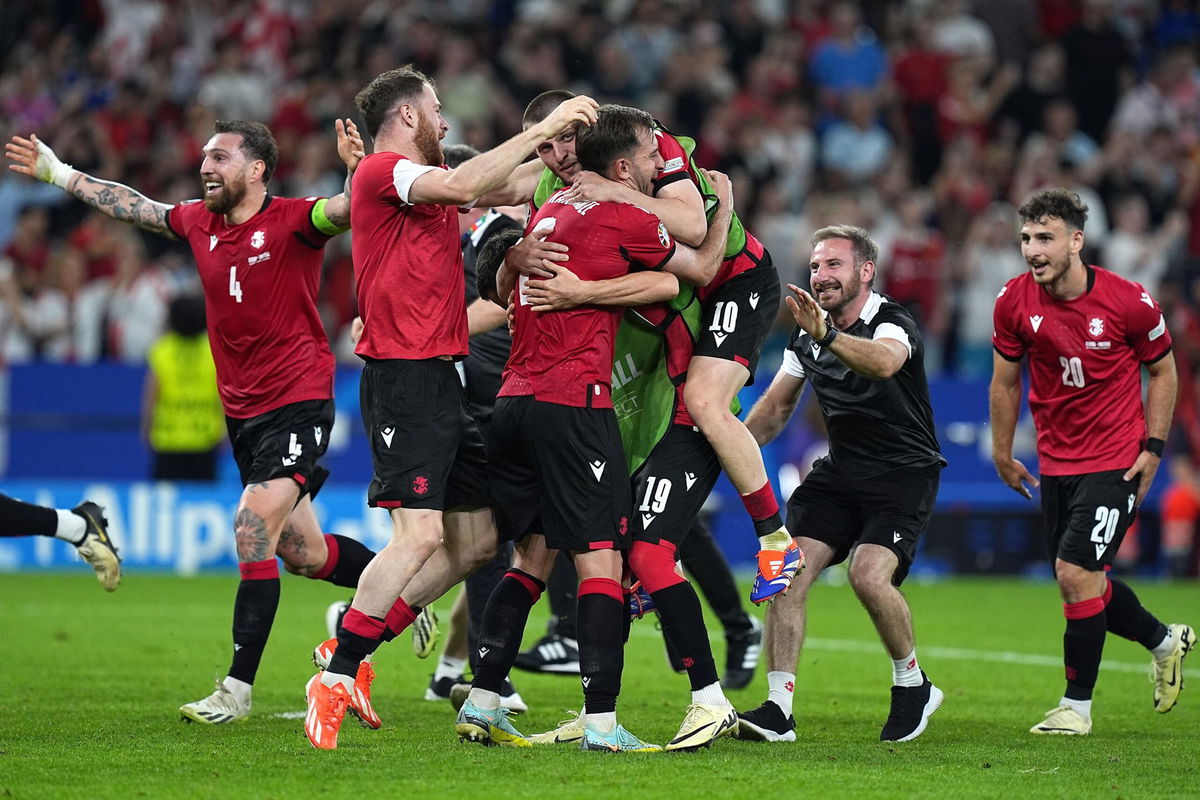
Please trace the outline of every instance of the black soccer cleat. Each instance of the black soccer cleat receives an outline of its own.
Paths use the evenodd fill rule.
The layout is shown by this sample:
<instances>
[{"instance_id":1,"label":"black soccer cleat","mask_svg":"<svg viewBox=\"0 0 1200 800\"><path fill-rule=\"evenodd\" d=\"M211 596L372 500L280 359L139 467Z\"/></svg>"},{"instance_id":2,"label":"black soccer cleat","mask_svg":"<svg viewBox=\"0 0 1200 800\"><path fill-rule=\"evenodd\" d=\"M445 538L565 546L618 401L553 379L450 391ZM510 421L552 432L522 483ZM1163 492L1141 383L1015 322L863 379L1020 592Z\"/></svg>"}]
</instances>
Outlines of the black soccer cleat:
<instances>
[{"instance_id":1,"label":"black soccer cleat","mask_svg":"<svg viewBox=\"0 0 1200 800\"><path fill-rule=\"evenodd\" d=\"M768 700L757 708L747 712L738 712L739 723L733 734L735 738L744 740L778 742L792 742L796 740L795 729L796 725L794 717L790 715L785 717L781 708L775 703Z\"/></svg>"},{"instance_id":2,"label":"black soccer cleat","mask_svg":"<svg viewBox=\"0 0 1200 800\"><path fill-rule=\"evenodd\" d=\"M758 664L761 650L762 634L761 624L755 617L749 617L752 627L748 630L727 633L726 668L725 674L721 680L721 685L726 689L743 689L751 682Z\"/></svg>"},{"instance_id":3,"label":"black soccer cleat","mask_svg":"<svg viewBox=\"0 0 1200 800\"><path fill-rule=\"evenodd\" d=\"M918 737L926 728L929 718L940 706L944 698L943 692L934 686L922 670L923 683L916 687L893 686L891 690L892 696L890 714L881 731L880 740L898 742L909 741Z\"/></svg>"}]
</instances>

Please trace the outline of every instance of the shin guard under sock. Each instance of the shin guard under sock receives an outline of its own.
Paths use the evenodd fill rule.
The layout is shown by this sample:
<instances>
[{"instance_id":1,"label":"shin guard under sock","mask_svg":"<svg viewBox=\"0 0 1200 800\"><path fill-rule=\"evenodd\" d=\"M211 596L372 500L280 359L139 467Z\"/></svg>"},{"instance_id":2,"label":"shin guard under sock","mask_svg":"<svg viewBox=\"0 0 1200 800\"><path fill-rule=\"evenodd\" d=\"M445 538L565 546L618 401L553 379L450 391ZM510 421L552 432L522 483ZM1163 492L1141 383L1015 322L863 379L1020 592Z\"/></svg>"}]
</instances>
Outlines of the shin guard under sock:
<instances>
[{"instance_id":1,"label":"shin guard under sock","mask_svg":"<svg viewBox=\"0 0 1200 800\"><path fill-rule=\"evenodd\" d=\"M580 671L586 710L589 715L614 712L619 691L623 664L622 627L628 614L623 602L624 594L619 582L606 578L589 578L580 582L578 598L578 615Z\"/></svg>"},{"instance_id":2,"label":"shin guard under sock","mask_svg":"<svg viewBox=\"0 0 1200 800\"><path fill-rule=\"evenodd\" d=\"M228 675L247 684L253 684L279 603L280 587L278 564L275 558L263 561L238 564L241 577L235 600L232 630L234 652Z\"/></svg>"}]
</instances>

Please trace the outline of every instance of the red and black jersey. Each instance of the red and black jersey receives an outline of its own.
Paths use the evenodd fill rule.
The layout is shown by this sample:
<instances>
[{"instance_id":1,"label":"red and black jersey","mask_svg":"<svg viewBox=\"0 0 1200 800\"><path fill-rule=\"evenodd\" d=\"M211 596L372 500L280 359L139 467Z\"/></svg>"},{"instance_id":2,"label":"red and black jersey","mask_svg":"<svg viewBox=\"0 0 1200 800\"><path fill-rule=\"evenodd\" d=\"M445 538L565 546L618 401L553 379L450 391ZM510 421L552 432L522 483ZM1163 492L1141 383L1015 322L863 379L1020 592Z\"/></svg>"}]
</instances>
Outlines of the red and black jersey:
<instances>
[{"instance_id":1,"label":"red and black jersey","mask_svg":"<svg viewBox=\"0 0 1200 800\"><path fill-rule=\"evenodd\" d=\"M419 165L395 152L372 153L360 162L354 177L350 208L353 222L352 248L360 313L365 327L355 352L370 359L423 359L441 356L465 357L468 347L464 278L456 206L435 204L409 204L409 189L416 178L435 167Z\"/></svg>"},{"instance_id":2,"label":"red and black jersey","mask_svg":"<svg viewBox=\"0 0 1200 800\"><path fill-rule=\"evenodd\" d=\"M533 313L522 290L516 305L512 351L506 367L499 396L533 395L536 400L570 406L610 408L615 333L623 311L620 307L584 306L563 311ZM570 268L581 280L599 280L617 277L636 269L660 269L674 254L675 244L658 217L636 206L621 203L563 202L561 191L552 196L529 223L526 234L550 228L549 240L570 246ZM527 279L521 277L521 289Z\"/></svg>"},{"instance_id":3,"label":"red and black jersey","mask_svg":"<svg viewBox=\"0 0 1200 800\"><path fill-rule=\"evenodd\" d=\"M1168 354L1173 344L1157 302L1139 285L1101 268L1089 266L1087 292L1071 301L1057 301L1027 273L1008 281L995 302L993 343L996 351L1011 362L1027 356L1030 376L1029 402L1036 426L1040 473L1048 475L1074 475L1127 468L1133 464L1146 439L1146 424L1141 391L1141 364L1155 362Z\"/></svg>"},{"instance_id":4,"label":"red and black jersey","mask_svg":"<svg viewBox=\"0 0 1200 800\"><path fill-rule=\"evenodd\" d=\"M331 238L314 227L311 214L318 197L299 199L266 196L262 209L242 224L229 226L223 215L209 211L201 201L191 201L173 206L167 214L168 229L190 245L204 290L208 330L222 402L227 416L244 420L291 403L331 398L334 361L317 308L324 245Z\"/></svg>"}]
</instances>

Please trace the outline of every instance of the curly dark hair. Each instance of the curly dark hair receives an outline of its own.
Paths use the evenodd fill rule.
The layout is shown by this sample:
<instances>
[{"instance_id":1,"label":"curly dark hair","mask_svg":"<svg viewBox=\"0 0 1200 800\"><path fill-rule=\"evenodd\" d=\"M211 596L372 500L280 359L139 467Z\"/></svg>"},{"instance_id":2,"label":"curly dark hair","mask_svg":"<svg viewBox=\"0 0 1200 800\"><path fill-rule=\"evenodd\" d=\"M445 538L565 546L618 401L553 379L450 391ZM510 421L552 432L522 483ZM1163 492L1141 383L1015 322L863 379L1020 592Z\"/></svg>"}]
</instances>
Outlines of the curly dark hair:
<instances>
[{"instance_id":1,"label":"curly dark hair","mask_svg":"<svg viewBox=\"0 0 1200 800\"><path fill-rule=\"evenodd\" d=\"M1022 222L1040 222L1049 217L1062 219L1069 230L1083 230L1088 216L1088 207L1080 198L1078 194L1065 188L1051 188L1038 191L1031 195L1019 209L1018 213Z\"/></svg>"},{"instance_id":2,"label":"curly dark hair","mask_svg":"<svg viewBox=\"0 0 1200 800\"><path fill-rule=\"evenodd\" d=\"M487 238L476 256L476 288L480 297L505 306L505 299L497 297L496 284L496 276L503 262L507 251L521 239L522 233L520 229L502 230Z\"/></svg>"}]
</instances>

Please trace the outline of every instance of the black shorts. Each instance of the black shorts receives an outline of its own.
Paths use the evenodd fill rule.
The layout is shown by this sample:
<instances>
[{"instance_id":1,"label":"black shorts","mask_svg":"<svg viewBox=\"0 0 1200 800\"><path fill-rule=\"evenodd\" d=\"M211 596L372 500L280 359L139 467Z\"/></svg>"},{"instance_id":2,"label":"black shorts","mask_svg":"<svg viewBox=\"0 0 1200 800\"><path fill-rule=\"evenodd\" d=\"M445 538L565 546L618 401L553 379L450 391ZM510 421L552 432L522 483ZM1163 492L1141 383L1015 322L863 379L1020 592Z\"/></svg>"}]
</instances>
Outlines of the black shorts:
<instances>
[{"instance_id":1,"label":"black shorts","mask_svg":"<svg viewBox=\"0 0 1200 800\"><path fill-rule=\"evenodd\" d=\"M464 506L486 506L492 504L487 481L487 459L482 437L467 408L464 390L453 362L441 359L369 361L365 364L360 385L360 403L364 425L370 444L374 474L368 493L368 504L373 507L446 510Z\"/></svg>"},{"instance_id":2,"label":"black shorts","mask_svg":"<svg viewBox=\"0 0 1200 800\"><path fill-rule=\"evenodd\" d=\"M835 552L831 565L842 562L856 544L867 543L885 546L896 553L900 561L891 582L898 587L909 573L919 538L929 522L938 490L941 467L936 465L898 469L868 478L855 478L840 471L827 456L815 462L812 470L787 502L787 528L793 536L810 538L828 544Z\"/></svg>"},{"instance_id":3,"label":"black shorts","mask_svg":"<svg viewBox=\"0 0 1200 800\"><path fill-rule=\"evenodd\" d=\"M634 510L633 517L633 539L654 543L667 542L678 546L687 535L720 474L721 467L715 452L702 433L695 426L672 424L663 438L654 448L646 461L634 476L633 485Z\"/></svg>"},{"instance_id":4,"label":"black shorts","mask_svg":"<svg viewBox=\"0 0 1200 800\"><path fill-rule=\"evenodd\" d=\"M1053 560L1057 558L1091 571L1100 571L1111 565L1127 530L1136 515L1137 481L1124 481L1123 476L1127 470L1121 469L1073 476L1042 476L1040 492L1048 556Z\"/></svg>"},{"instance_id":5,"label":"black shorts","mask_svg":"<svg viewBox=\"0 0 1200 800\"><path fill-rule=\"evenodd\" d=\"M226 418L227 430L243 487L279 478L290 478L298 484L302 495L316 496L330 472L317 463L327 449L334 418L334 401L329 399L303 401L285 405L248 419Z\"/></svg>"},{"instance_id":6,"label":"black shorts","mask_svg":"<svg viewBox=\"0 0 1200 800\"><path fill-rule=\"evenodd\" d=\"M544 534L548 548L578 552L601 549L626 549L629 539L629 520L632 492L615 415L611 409L580 408L538 401L531 396L498 397L492 420L488 445L491 456L489 473L501 537L517 541L531 533Z\"/></svg>"},{"instance_id":7,"label":"black shorts","mask_svg":"<svg viewBox=\"0 0 1200 800\"><path fill-rule=\"evenodd\" d=\"M704 301L699 335L692 356L705 356L738 362L748 368L750 375L746 385L752 385L763 343L775 321L781 301L779 277L768 253L764 252L758 265L730 279ZM744 252L734 258L753 258L749 253Z\"/></svg>"}]
</instances>

